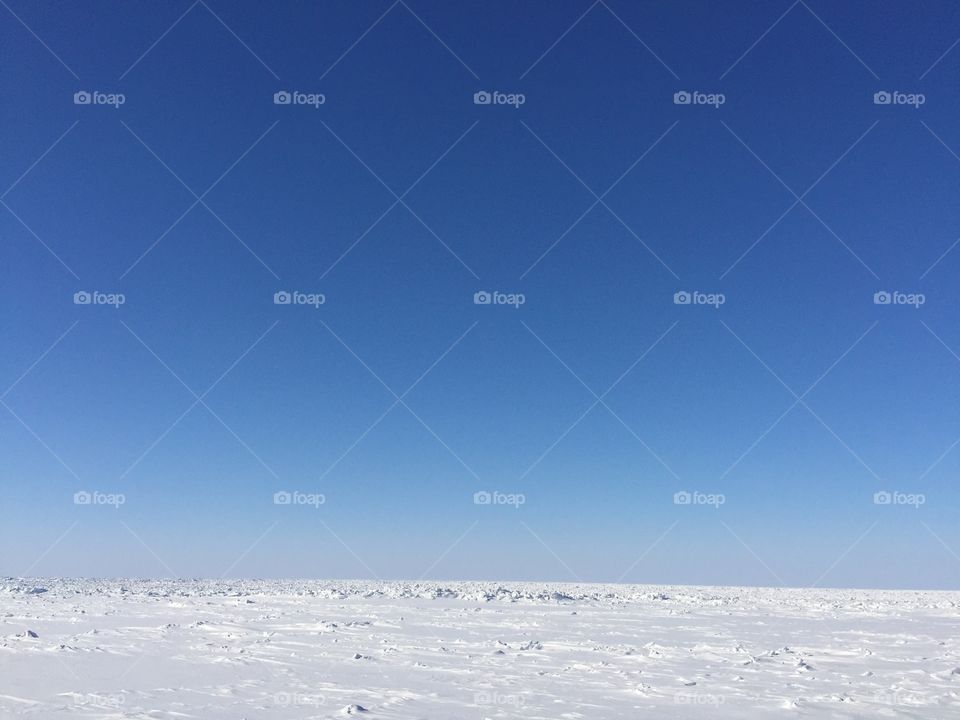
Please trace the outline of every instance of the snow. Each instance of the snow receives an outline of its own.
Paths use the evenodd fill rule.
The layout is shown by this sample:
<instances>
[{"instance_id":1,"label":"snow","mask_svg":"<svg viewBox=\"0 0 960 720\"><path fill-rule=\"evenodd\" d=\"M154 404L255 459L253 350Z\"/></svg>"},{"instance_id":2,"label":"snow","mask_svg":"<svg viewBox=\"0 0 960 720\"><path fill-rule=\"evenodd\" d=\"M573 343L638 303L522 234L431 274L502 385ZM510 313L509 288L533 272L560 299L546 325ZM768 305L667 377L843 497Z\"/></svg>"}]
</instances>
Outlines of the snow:
<instances>
[{"instance_id":1,"label":"snow","mask_svg":"<svg viewBox=\"0 0 960 720\"><path fill-rule=\"evenodd\" d=\"M447 720L470 718L749 718L931 718L960 717L960 635L957 628L960 593L944 592L465 582L43 580L0 579L0 717L296 720L347 717Z\"/></svg>"}]
</instances>

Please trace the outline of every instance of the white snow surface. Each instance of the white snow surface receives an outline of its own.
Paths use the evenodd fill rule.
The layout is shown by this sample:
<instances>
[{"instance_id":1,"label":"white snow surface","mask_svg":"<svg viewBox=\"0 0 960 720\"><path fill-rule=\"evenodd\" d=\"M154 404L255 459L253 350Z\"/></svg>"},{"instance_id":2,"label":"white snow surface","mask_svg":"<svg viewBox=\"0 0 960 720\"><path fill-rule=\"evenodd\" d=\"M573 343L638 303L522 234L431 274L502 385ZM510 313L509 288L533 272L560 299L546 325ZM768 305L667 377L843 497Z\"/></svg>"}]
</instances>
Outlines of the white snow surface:
<instances>
[{"instance_id":1,"label":"white snow surface","mask_svg":"<svg viewBox=\"0 0 960 720\"><path fill-rule=\"evenodd\" d=\"M155 720L299 720L309 718L427 719L520 718L557 720L639 718L960 718L960 592L467 582L279 581L0 579L0 718L139 718Z\"/></svg>"}]
</instances>

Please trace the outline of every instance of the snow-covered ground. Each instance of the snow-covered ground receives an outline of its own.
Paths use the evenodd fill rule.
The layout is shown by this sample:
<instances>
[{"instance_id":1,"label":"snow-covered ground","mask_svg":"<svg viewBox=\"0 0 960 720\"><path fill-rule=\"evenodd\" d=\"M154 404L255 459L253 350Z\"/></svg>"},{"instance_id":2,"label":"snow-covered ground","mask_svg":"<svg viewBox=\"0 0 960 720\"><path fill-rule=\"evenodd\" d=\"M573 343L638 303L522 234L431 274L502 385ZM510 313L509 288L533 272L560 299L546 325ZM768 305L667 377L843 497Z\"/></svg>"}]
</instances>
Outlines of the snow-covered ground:
<instances>
[{"instance_id":1,"label":"snow-covered ground","mask_svg":"<svg viewBox=\"0 0 960 720\"><path fill-rule=\"evenodd\" d=\"M960 718L960 593L461 582L259 581L0 580L0 717L49 719L55 717L266 720L339 717L460 719L465 718L789 718Z\"/></svg>"}]
</instances>

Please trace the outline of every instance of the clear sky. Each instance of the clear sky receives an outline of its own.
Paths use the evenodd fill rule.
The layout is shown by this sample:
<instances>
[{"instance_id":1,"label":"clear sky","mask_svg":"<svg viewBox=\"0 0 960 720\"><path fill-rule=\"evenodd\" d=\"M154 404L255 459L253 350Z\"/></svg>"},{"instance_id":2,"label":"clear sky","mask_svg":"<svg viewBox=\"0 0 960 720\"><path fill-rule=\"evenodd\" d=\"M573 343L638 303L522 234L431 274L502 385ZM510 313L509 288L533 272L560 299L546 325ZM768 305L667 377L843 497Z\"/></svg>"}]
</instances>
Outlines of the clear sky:
<instances>
[{"instance_id":1,"label":"clear sky","mask_svg":"<svg viewBox=\"0 0 960 720\"><path fill-rule=\"evenodd\" d=\"M0 10L0 458L0 575L459 578L957 588L960 571L957 481L960 464L960 334L958 296L960 217L960 11L954 3L798 2L446 2L228 3L217 0L56 4L3 0ZM274 293L297 291L300 303L274 304ZM474 493L500 493L477 505Z\"/></svg>"}]
</instances>

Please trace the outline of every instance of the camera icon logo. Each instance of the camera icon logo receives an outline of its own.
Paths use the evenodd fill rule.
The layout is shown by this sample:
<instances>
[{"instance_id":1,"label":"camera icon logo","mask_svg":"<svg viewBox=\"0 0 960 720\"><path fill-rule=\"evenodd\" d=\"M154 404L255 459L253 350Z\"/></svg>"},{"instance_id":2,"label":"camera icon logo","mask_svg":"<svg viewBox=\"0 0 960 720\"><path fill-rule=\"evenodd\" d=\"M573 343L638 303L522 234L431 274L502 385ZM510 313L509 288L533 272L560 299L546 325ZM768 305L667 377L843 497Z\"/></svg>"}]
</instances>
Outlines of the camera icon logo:
<instances>
[{"instance_id":1,"label":"camera icon logo","mask_svg":"<svg viewBox=\"0 0 960 720\"><path fill-rule=\"evenodd\" d=\"M679 91L673 94L673 103L676 105L687 105L691 104L692 100L692 95L687 91Z\"/></svg>"},{"instance_id":2,"label":"camera icon logo","mask_svg":"<svg viewBox=\"0 0 960 720\"><path fill-rule=\"evenodd\" d=\"M891 304L892 296L890 292L884 291L879 291L874 293L873 299L874 305L887 305Z\"/></svg>"},{"instance_id":3,"label":"camera icon logo","mask_svg":"<svg viewBox=\"0 0 960 720\"><path fill-rule=\"evenodd\" d=\"M292 100L292 95L287 91L279 91L273 94L273 103L277 105L287 105L291 104Z\"/></svg>"},{"instance_id":4,"label":"camera icon logo","mask_svg":"<svg viewBox=\"0 0 960 720\"><path fill-rule=\"evenodd\" d=\"M292 493L285 491L279 491L273 494L273 503L276 505L287 505L291 504L292 500Z\"/></svg>"},{"instance_id":5,"label":"camera icon logo","mask_svg":"<svg viewBox=\"0 0 960 720\"><path fill-rule=\"evenodd\" d=\"M292 300L292 294L286 291L279 291L274 292L273 301L275 305L287 305L291 304Z\"/></svg>"},{"instance_id":6,"label":"camera icon logo","mask_svg":"<svg viewBox=\"0 0 960 720\"><path fill-rule=\"evenodd\" d=\"M687 305L691 304L692 298L691 294L687 291L679 291L674 293L673 300L674 304L679 305Z\"/></svg>"},{"instance_id":7,"label":"camera icon logo","mask_svg":"<svg viewBox=\"0 0 960 720\"><path fill-rule=\"evenodd\" d=\"M475 293L474 292L473 301L475 305L487 305L491 304L492 300L492 294L486 291L479 291Z\"/></svg>"},{"instance_id":8,"label":"camera icon logo","mask_svg":"<svg viewBox=\"0 0 960 720\"><path fill-rule=\"evenodd\" d=\"M692 494L686 491L680 491L673 494L673 500L674 504L679 505L686 505L691 504L692 500Z\"/></svg>"},{"instance_id":9,"label":"camera icon logo","mask_svg":"<svg viewBox=\"0 0 960 720\"><path fill-rule=\"evenodd\" d=\"M873 100L874 104L879 105L888 105L892 103L892 96L890 92L884 91L879 91L873 94Z\"/></svg>"},{"instance_id":10,"label":"camera icon logo","mask_svg":"<svg viewBox=\"0 0 960 720\"><path fill-rule=\"evenodd\" d=\"M92 494L86 491L79 491L74 493L73 500L74 504L79 505L87 505L91 504L92 500Z\"/></svg>"},{"instance_id":11,"label":"camera icon logo","mask_svg":"<svg viewBox=\"0 0 960 720\"><path fill-rule=\"evenodd\" d=\"M92 294L86 291L79 291L74 293L73 300L74 304L79 305L87 305L91 304L92 300Z\"/></svg>"},{"instance_id":12,"label":"camera icon logo","mask_svg":"<svg viewBox=\"0 0 960 720\"><path fill-rule=\"evenodd\" d=\"M488 105L492 103L492 96L490 92L484 91L479 91L473 94L473 100L474 104L479 105Z\"/></svg>"},{"instance_id":13,"label":"camera icon logo","mask_svg":"<svg viewBox=\"0 0 960 720\"><path fill-rule=\"evenodd\" d=\"M881 505L888 505L892 503L892 494L887 491L879 491L874 494L873 498L874 504Z\"/></svg>"},{"instance_id":14,"label":"camera icon logo","mask_svg":"<svg viewBox=\"0 0 960 720\"><path fill-rule=\"evenodd\" d=\"M88 105L92 103L92 96L90 92L84 91L79 91L74 93L73 98L74 104L79 105Z\"/></svg>"},{"instance_id":15,"label":"camera icon logo","mask_svg":"<svg viewBox=\"0 0 960 720\"><path fill-rule=\"evenodd\" d=\"M473 500L474 504L479 505L487 505L491 504L492 500L492 494L486 491L479 491L473 494Z\"/></svg>"}]
</instances>

